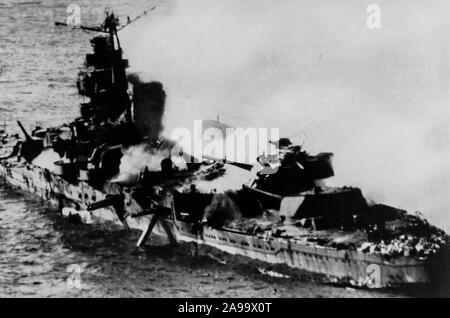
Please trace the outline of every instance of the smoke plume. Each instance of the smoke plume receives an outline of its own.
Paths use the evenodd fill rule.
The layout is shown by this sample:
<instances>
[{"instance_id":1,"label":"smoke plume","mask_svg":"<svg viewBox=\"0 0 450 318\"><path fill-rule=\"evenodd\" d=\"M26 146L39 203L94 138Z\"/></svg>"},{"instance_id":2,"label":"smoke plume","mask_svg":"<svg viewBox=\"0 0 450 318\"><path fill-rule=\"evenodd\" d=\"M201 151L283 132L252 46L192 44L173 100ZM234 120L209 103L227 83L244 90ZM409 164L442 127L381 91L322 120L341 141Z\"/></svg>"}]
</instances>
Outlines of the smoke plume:
<instances>
[{"instance_id":1,"label":"smoke plume","mask_svg":"<svg viewBox=\"0 0 450 318\"><path fill-rule=\"evenodd\" d=\"M132 183L137 181L141 172L143 172L146 168L150 171L161 171L161 161L169 156L170 152L169 150L159 150L152 148L149 144L143 143L123 150L123 156L119 167L120 171L119 175L114 178L111 182L128 182Z\"/></svg>"},{"instance_id":2,"label":"smoke plume","mask_svg":"<svg viewBox=\"0 0 450 318\"><path fill-rule=\"evenodd\" d=\"M129 147L122 150L123 155L119 167L119 174L110 181L115 182L136 182L140 174L146 168L150 171L157 171L161 170L161 161L170 156L170 147L174 145L165 144L153 146L158 140L163 129L163 119L165 104L166 94L161 83L156 81L144 82L138 73L131 73L128 77L129 84L132 84L133 97L133 117L139 134L145 141L140 144Z\"/></svg>"},{"instance_id":3,"label":"smoke plume","mask_svg":"<svg viewBox=\"0 0 450 318\"><path fill-rule=\"evenodd\" d=\"M237 205L227 192L222 194L214 194L210 204L206 207L204 213L204 217L208 222L209 225L217 227L229 226L230 223L240 218L241 214Z\"/></svg>"},{"instance_id":4,"label":"smoke plume","mask_svg":"<svg viewBox=\"0 0 450 318\"><path fill-rule=\"evenodd\" d=\"M141 136L149 139L150 141L158 137L163 129L162 119L164 114L166 94L161 83L156 81L144 82L140 79L139 74L132 74L128 76L128 80L133 86L133 113L134 121Z\"/></svg>"},{"instance_id":5,"label":"smoke plume","mask_svg":"<svg viewBox=\"0 0 450 318\"><path fill-rule=\"evenodd\" d=\"M381 29L369 29L366 24L368 4L357 0L342 1L252 0L184 0L168 1L169 5L122 31L122 42L133 69L144 73L146 80L161 81L169 94L164 121L166 136L176 127L190 128L194 119L214 118L219 113L230 114L229 125L245 127L279 127L282 135L293 138L303 129L307 132L313 152L330 151L335 153L335 184L360 186L369 198L410 210L420 210L433 222L450 230L450 218L447 210L450 205L450 119L448 107L450 80L450 42L448 15L450 5L448 1L440 0L430 3L417 0L377 1L381 9Z\"/></svg>"}]
</instances>

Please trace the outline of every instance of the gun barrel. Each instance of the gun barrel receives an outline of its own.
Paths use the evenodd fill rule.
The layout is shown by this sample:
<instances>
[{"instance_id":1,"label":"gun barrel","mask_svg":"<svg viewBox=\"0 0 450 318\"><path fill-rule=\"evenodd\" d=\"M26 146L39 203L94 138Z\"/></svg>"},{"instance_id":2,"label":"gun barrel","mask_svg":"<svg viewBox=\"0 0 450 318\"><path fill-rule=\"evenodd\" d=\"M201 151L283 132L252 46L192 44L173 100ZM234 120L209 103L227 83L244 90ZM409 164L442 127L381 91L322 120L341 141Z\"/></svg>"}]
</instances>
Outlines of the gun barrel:
<instances>
[{"instance_id":1,"label":"gun barrel","mask_svg":"<svg viewBox=\"0 0 450 318\"><path fill-rule=\"evenodd\" d=\"M259 193L266 196L271 197L278 200L281 200L283 197L280 195L275 194L267 192L262 190L256 189L246 185L243 185L243 188L249 190L253 191L257 193Z\"/></svg>"},{"instance_id":2,"label":"gun barrel","mask_svg":"<svg viewBox=\"0 0 450 318\"><path fill-rule=\"evenodd\" d=\"M112 206L117 204L121 198L120 194L115 196L112 196L107 198L103 200L92 204L87 207L87 211L91 211L107 207Z\"/></svg>"},{"instance_id":3,"label":"gun barrel","mask_svg":"<svg viewBox=\"0 0 450 318\"><path fill-rule=\"evenodd\" d=\"M27 141L28 139L28 141L33 139L31 137L25 129L20 121L17 121L18 124L24 135Z\"/></svg>"}]
</instances>

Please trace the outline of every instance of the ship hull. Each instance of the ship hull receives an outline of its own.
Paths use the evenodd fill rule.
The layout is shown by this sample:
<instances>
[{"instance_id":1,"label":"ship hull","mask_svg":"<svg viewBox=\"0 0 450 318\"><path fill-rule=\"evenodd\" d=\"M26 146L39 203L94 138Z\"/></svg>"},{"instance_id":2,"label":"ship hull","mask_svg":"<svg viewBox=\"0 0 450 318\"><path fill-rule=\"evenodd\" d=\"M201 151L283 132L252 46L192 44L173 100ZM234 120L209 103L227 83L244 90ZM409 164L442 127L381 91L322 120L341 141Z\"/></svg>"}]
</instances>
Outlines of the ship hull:
<instances>
[{"instance_id":1,"label":"ship hull","mask_svg":"<svg viewBox=\"0 0 450 318\"><path fill-rule=\"evenodd\" d=\"M372 288L381 288L404 284L421 283L431 283L430 268L431 260L423 261L407 257L403 257L387 260L378 255L348 250L339 250L334 248L282 238L251 235L230 229L216 229L205 226L199 231L194 231L193 224L176 220L172 217L166 217L159 220L153 230L155 234L166 237L172 242L186 242L209 246L229 254L241 256L273 265L280 265L292 269L319 275L325 278L330 282L342 282L357 286L364 286ZM107 194L101 191L95 190L86 183L81 181L76 185L70 184L59 176L52 174L47 170L28 163L8 163L2 162L0 166L0 176L11 185L42 199L47 203L58 206L60 208L72 204L87 223L113 222L127 227L131 229L141 230L145 234L149 229L153 215L148 215L137 217L128 217L122 220L113 207L101 208L90 212L86 211L88 205L105 199ZM140 212L138 207L132 199L130 192L122 189L125 199L126 210L132 214Z\"/></svg>"}]
</instances>

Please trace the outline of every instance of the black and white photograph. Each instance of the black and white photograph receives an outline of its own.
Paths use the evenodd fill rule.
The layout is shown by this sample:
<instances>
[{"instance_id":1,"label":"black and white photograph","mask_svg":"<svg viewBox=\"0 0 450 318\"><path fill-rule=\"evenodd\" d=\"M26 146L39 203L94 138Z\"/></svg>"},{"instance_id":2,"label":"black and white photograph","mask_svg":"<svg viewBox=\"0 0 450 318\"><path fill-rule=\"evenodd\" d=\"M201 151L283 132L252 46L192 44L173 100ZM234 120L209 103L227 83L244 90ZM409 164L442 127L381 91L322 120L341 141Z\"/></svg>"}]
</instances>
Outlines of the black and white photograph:
<instances>
[{"instance_id":1,"label":"black and white photograph","mask_svg":"<svg viewBox=\"0 0 450 318\"><path fill-rule=\"evenodd\" d=\"M450 2L445 0L163 0L0 0L0 298L153 298L173 300L163 307L174 314L193 313L203 317L221 313L278 313L277 299L327 298L450 298L450 53Z\"/></svg>"}]
</instances>

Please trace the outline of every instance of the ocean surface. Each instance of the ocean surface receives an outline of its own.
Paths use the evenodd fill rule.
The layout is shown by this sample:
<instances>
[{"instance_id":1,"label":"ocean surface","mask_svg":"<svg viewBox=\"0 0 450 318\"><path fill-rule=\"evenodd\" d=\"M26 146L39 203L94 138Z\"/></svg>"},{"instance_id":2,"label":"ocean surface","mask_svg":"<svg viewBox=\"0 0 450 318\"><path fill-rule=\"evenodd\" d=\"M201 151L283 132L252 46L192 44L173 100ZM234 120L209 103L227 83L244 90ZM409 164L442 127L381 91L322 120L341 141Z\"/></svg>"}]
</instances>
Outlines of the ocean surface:
<instances>
[{"instance_id":1,"label":"ocean surface","mask_svg":"<svg viewBox=\"0 0 450 318\"><path fill-rule=\"evenodd\" d=\"M0 180L0 297L403 297L419 295L448 295L448 286L434 286L433 291L371 291L320 284L315 282L272 277L261 273L257 265L206 253L194 258L184 247L168 247L155 240L155 246L144 250L134 247L139 234L120 229L76 224L60 217L57 211L12 189ZM55 21L65 21L67 5L77 3L81 9L81 23L88 25L97 25L102 22L104 7L111 6L121 17L138 15L146 8L166 5L161 1L122 1L116 0L102 1L61 1L57 0L37 1L0 0L0 123L16 131L16 120L21 120L29 130L37 124L42 126L57 125L78 115L78 104L83 101L77 94L75 83L78 68L82 65L86 53L90 52L90 33L53 26Z\"/></svg>"}]
</instances>

